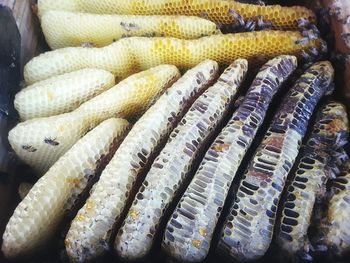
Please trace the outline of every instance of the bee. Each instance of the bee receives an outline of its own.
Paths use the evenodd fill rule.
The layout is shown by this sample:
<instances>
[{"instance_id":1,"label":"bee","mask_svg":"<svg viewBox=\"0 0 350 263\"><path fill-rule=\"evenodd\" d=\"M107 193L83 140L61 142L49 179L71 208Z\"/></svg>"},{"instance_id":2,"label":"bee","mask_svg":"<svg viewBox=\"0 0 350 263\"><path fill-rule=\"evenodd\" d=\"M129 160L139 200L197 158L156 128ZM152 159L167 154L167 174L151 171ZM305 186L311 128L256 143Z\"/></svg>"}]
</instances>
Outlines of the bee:
<instances>
[{"instance_id":1,"label":"bee","mask_svg":"<svg viewBox=\"0 0 350 263\"><path fill-rule=\"evenodd\" d=\"M297 40L294 42L298 45L306 45L310 43L310 39L308 37L304 37L302 38Z\"/></svg>"},{"instance_id":2,"label":"bee","mask_svg":"<svg viewBox=\"0 0 350 263\"><path fill-rule=\"evenodd\" d=\"M264 20L262 16L259 16L257 23L257 28L260 30L267 30L272 28L272 22L267 20Z\"/></svg>"},{"instance_id":3,"label":"bee","mask_svg":"<svg viewBox=\"0 0 350 263\"><path fill-rule=\"evenodd\" d=\"M51 138L45 138L44 141L44 143L48 144L52 146L58 146L59 144L58 140L57 142L55 137L54 139Z\"/></svg>"},{"instance_id":4,"label":"bee","mask_svg":"<svg viewBox=\"0 0 350 263\"><path fill-rule=\"evenodd\" d=\"M87 48L91 48L94 47L94 43L88 42L82 42L81 45L81 47Z\"/></svg>"},{"instance_id":5,"label":"bee","mask_svg":"<svg viewBox=\"0 0 350 263\"><path fill-rule=\"evenodd\" d=\"M37 151L37 149L30 145L22 145L22 149L23 149L29 152L33 152Z\"/></svg>"},{"instance_id":6,"label":"bee","mask_svg":"<svg viewBox=\"0 0 350 263\"><path fill-rule=\"evenodd\" d=\"M120 22L120 24L124 29L125 30L129 32L132 31L136 31L140 29L139 26L133 23Z\"/></svg>"}]
</instances>

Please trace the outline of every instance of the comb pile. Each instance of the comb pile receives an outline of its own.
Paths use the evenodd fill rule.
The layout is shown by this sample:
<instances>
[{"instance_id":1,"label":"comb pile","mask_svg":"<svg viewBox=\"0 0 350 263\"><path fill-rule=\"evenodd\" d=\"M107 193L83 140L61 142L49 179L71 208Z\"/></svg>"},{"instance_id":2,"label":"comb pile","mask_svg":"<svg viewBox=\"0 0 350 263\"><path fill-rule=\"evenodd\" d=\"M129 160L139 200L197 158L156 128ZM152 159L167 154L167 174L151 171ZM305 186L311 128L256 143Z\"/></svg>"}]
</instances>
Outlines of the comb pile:
<instances>
[{"instance_id":1,"label":"comb pile","mask_svg":"<svg viewBox=\"0 0 350 263\"><path fill-rule=\"evenodd\" d=\"M223 260L247 262L261 260L292 261L346 260L350 249L350 164L346 150L349 133L349 123L345 105L334 98L334 71L326 44L316 26L316 16L312 10L298 6L263 5L263 1L201 0L38 0L38 14L46 41L52 49L30 60L23 69L26 86L16 95L14 103L21 120L9 133L8 139L18 158L29 166L37 181L31 188L23 181L20 190L22 198L9 221L3 236L1 249L6 258L16 260L33 259L36 263L45 260L45 250L52 247L60 256L49 260L77 262L113 262L116 258L129 261L164 262L164 258L184 262L194 262ZM333 7L332 25L336 23Z\"/></svg>"}]
</instances>

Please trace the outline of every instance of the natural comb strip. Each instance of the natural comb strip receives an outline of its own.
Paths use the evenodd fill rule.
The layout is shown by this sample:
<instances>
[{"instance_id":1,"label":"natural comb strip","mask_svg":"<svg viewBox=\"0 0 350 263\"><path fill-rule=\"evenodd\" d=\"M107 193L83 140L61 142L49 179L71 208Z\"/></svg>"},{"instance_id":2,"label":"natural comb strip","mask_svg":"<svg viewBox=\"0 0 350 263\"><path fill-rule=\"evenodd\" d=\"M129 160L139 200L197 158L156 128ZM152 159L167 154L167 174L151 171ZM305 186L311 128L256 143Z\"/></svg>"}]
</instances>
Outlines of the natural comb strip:
<instances>
[{"instance_id":1,"label":"natural comb strip","mask_svg":"<svg viewBox=\"0 0 350 263\"><path fill-rule=\"evenodd\" d=\"M277 207L287 176L290 171L297 156L301 142L306 132L308 122L317 103L323 95L332 92L330 85L333 79L334 71L329 61L322 61L314 64L305 72L288 92L275 116L265 137L253 157L236 193L236 199L231 206L230 213L226 219L222 232L222 236L219 242L219 251L235 259L241 261L250 261L257 260L265 254L271 243Z\"/></svg>"},{"instance_id":2,"label":"natural comb strip","mask_svg":"<svg viewBox=\"0 0 350 263\"><path fill-rule=\"evenodd\" d=\"M69 112L75 109L84 102L92 98L115 85L114 75L108 71L97 69L83 69L77 71L71 72L44 80L27 87L15 95L14 105L19 114L22 121L35 118L43 117L47 117L64 113Z\"/></svg>"},{"instance_id":3,"label":"natural comb strip","mask_svg":"<svg viewBox=\"0 0 350 263\"><path fill-rule=\"evenodd\" d=\"M126 133L129 125L127 121L122 119L110 119L103 122L77 142L73 147L56 162L44 176L39 179L16 209L7 226L3 238L2 251L6 257L11 258L22 257L32 255L45 245L56 232L65 215L74 207L75 202L79 200L80 194L88 187L89 183L97 174L99 170L104 168L104 165L113 155L118 145Z\"/></svg>"},{"instance_id":4,"label":"natural comb strip","mask_svg":"<svg viewBox=\"0 0 350 263\"><path fill-rule=\"evenodd\" d=\"M204 16L210 20L220 24L231 24L236 22L233 17L229 14L229 10L234 10L246 19L256 19L261 16L266 20L271 21L274 29L297 29L297 23L300 18L308 19L315 23L315 16L313 12L307 8L298 6L290 7L284 7L277 5L267 6L263 6L241 3L233 1L205 0L193 0L189 1L179 0L135 0L131 1L119 0L38 0L39 17L49 10L62 10L80 12L107 14L113 13L131 15L183 15Z\"/></svg>"},{"instance_id":5,"label":"natural comb strip","mask_svg":"<svg viewBox=\"0 0 350 263\"><path fill-rule=\"evenodd\" d=\"M170 219L166 228L162 247L172 256L180 261L191 262L198 262L204 260L209 251L211 240L228 192L240 164L264 119L268 106L276 92L297 66L297 58L290 56L281 56L271 60L261 68L246 95L243 102L234 113L226 127L221 132L208 151L195 175Z\"/></svg>"},{"instance_id":6,"label":"natural comb strip","mask_svg":"<svg viewBox=\"0 0 350 263\"><path fill-rule=\"evenodd\" d=\"M140 259L150 252L155 236L159 229L159 225L165 214L168 207L174 199L179 190L184 183L189 180L191 168L198 154L204 149L207 141L215 131L220 122L232 105L235 99L238 88L245 75L248 68L248 64L246 60L240 59L232 63L224 72L220 77L218 81L196 100L179 124L170 135L167 143L153 163L134 201L122 226L118 233L114 246L119 256L125 259Z\"/></svg>"},{"instance_id":7,"label":"natural comb strip","mask_svg":"<svg viewBox=\"0 0 350 263\"><path fill-rule=\"evenodd\" d=\"M297 168L292 174L292 181L287 189L287 195L286 200L282 206L282 214L276 233L276 243L283 252L284 255L288 255L292 257L299 257L306 258L310 257L308 248L310 248L307 232L310 225L313 209L316 199L321 200L326 190L326 183L331 176L336 177L332 169L333 165L340 160L337 151L341 152L343 145L347 143L348 133L348 119L344 105L334 102L330 102L323 106L320 111L310 137L307 142L302 148L300 155L300 161Z\"/></svg>"},{"instance_id":8,"label":"natural comb strip","mask_svg":"<svg viewBox=\"0 0 350 263\"><path fill-rule=\"evenodd\" d=\"M121 15L105 15L67 12L63 11L50 11L45 13L41 20L41 26L46 40L51 48L54 49L72 46L79 46L82 44L87 43L96 47L100 47L108 45L124 37L138 36L159 37L174 37L182 39L194 39L214 34L218 32L216 24L208 20L199 17L177 16L143 16Z\"/></svg>"},{"instance_id":9,"label":"natural comb strip","mask_svg":"<svg viewBox=\"0 0 350 263\"><path fill-rule=\"evenodd\" d=\"M193 40L184 40L173 38L157 37L153 38L141 37L132 37L122 39L108 46L101 48L95 48L73 47L55 50L44 53L34 58L28 62L24 69L24 77L27 83L30 84L54 76L84 68L100 68L112 72L118 79L122 79L135 72L140 70L144 70L162 64L170 64L175 65L182 69L188 69L194 67L205 59L212 59L222 64L228 65L233 61L241 57L247 58L249 62L261 64L278 55L284 54L297 55L300 59L302 51L306 51L311 48L320 48L321 43L320 39L304 42L305 39L300 32L286 31L259 31L254 32L220 35L215 35Z\"/></svg>"},{"instance_id":10,"label":"natural comb strip","mask_svg":"<svg viewBox=\"0 0 350 263\"><path fill-rule=\"evenodd\" d=\"M65 241L67 253L72 262L85 262L102 254L109 249L110 236L115 224L120 218L122 212L137 182L142 180L142 175L152 162L174 128L196 98L216 79L218 72L218 63L208 60L203 62L190 70L161 96L157 102L137 121L102 174L99 182L95 185L85 206L79 211L77 216L73 221Z\"/></svg>"},{"instance_id":11,"label":"natural comb strip","mask_svg":"<svg viewBox=\"0 0 350 263\"><path fill-rule=\"evenodd\" d=\"M104 120L113 117L119 117L129 119L136 118L146 110L180 75L179 71L175 66L167 65L162 65L133 75L119 83L113 87L90 100L84 103L78 108L72 112L49 117L33 119L20 123L9 132L9 142L19 158L32 167L40 175L46 172L51 165L63 154L84 134L90 129Z\"/></svg>"},{"instance_id":12,"label":"natural comb strip","mask_svg":"<svg viewBox=\"0 0 350 263\"><path fill-rule=\"evenodd\" d=\"M350 252L350 247L350 160L342 167L340 175L332 182L332 188L331 190L333 194L329 201L329 206L327 214L326 225L325 238L323 242L332 253L338 256L343 256Z\"/></svg>"}]
</instances>

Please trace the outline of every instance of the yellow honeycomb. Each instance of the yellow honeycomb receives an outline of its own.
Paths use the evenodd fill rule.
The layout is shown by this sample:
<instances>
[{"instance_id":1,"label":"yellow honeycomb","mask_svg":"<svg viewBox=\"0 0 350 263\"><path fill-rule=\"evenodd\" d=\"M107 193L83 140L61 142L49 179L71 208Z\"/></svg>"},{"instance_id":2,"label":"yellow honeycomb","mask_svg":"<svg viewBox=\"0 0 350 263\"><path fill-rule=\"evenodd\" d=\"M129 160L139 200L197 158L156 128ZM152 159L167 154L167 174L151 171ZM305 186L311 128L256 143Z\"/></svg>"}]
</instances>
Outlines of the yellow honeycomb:
<instances>
[{"instance_id":1,"label":"yellow honeycomb","mask_svg":"<svg viewBox=\"0 0 350 263\"><path fill-rule=\"evenodd\" d=\"M137 15L187 15L202 16L206 17L210 20L220 24L230 24L234 23L234 18L229 14L229 10L234 10L246 19L250 18L257 19L260 15L266 20L271 21L275 29L297 29L297 22L301 17L315 21L315 16L313 12L307 8L298 6L290 7L282 7L278 5L264 6L240 3L233 1L209 0L132 0L128 1L122 0L39 0L39 14L41 15L48 10L64 10L93 13L108 14L114 13L118 14Z\"/></svg>"},{"instance_id":2,"label":"yellow honeycomb","mask_svg":"<svg viewBox=\"0 0 350 263\"><path fill-rule=\"evenodd\" d=\"M132 37L122 39L108 46L101 48L86 48L80 47L60 49L48 52L34 58L25 66L24 73L25 79L27 83L33 83L50 77L84 68L98 68L107 70L113 73L118 79L122 79L138 71L147 69L162 64L170 64L175 65L183 69L188 69L193 67L206 59L211 59L223 64L227 65L236 59L243 57L248 59L250 63L261 64L265 62L270 58L283 54L295 55L300 57L301 51L313 47L317 48L320 44L320 40L313 40L306 43L298 43L303 37L299 32L293 31L259 31L255 32L221 35L214 35L192 40L185 40L173 38L157 37L153 38L141 37Z\"/></svg>"},{"instance_id":3,"label":"yellow honeycomb","mask_svg":"<svg viewBox=\"0 0 350 263\"><path fill-rule=\"evenodd\" d=\"M14 105L19 114L22 121L34 118L47 117L72 111L84 102L92 98L115 85L114 75L107 71L99 69L91 69L87 68L81 70L75 71L35 83L22 90L15 95Z\"/></svg>"},{"instance_id":4,"label":"yellow honeycomb","mask_svg":"<svg viewBox=\"0 0 350 263\"><path fill-rule=\"evenodd\" d=\"M134 75L114 86L82 104L75 110L67 113L48 117L38 118L31 119L20 123L11 130L8 138L11 146L21 160L32 167L38 174L42 174L48 170L69 148L89 130L108 118L117 117L128 119L135 119L140 115L176 80L180 77L180 73L176 67L171 65L162 65Z\"/></svg>"},{"instance_id":5,"label":"yellow honeycomb","mask_svg":"<svg viewBox=\"0 0 350 263\"><path fill-rule=\"evenodd\" d=\"M138 36L156 36L175 37L185 39L191 39L214 34L218 32L216 24L206 19L190 16L144 16L122 15L107 15L67 12L64 11L49 11L42 16L41 23L42 29L49 46L54 49L70 46L79 46L84 43L88 43L93 46L100 47L108 45L123 37Z\"/></svg>"}]
</instances>

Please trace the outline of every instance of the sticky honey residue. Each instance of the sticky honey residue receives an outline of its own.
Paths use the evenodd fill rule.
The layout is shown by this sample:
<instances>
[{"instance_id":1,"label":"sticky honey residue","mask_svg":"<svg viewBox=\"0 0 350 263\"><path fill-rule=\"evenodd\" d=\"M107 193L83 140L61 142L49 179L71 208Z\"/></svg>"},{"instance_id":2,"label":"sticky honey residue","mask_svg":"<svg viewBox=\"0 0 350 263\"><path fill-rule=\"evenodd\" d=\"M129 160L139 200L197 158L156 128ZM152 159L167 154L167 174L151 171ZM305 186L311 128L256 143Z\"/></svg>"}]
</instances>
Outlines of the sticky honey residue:
<instances>
[{"instance_id":1,"label":"sticky honey residue","mask_svg":"<svg viewBox=\"0 0 350 263\"><path fill-rule=\"evenodd\" d=\"M293 192L293 193L296 199L301 199L302 197L301 192L300 191L297 191Z\"/></svg>"},{"instance_id":2,"label":"sticky honey residue","mask_svg":"<svg viewBox=\"0 0 350 263\"><path fill-rule=\"evenodd\" d=\"M201 241L199 240L192 240L192 245L195 247L199 249L201 244Z\"/></svg>"},{"instance_id":3,"label":"sticky honey residue","mask_svg":"<svg viewBox=\"0 0 350 263\"><path fill-rule=\"evenodd\" d=\"M227 103L230 101L230 100L229 96L225 95L224 94L223 98L226 104ZM231 87L234 85L230 85Z\"/></svg>"},{"instance_id":4,"label":"sticky honey residue","mask_svg":"<svg viewBox=\"0 0 350 263\"><path fill-rule=\"evenodd\" d=\"M223 152L229 149L229 145L227 144L214 144L213 147L214 150L218 152Z\"/></svg>"},{"instance_id":5,"label":"sticky honey residue","mask_svg":"<svg viewBox=\"0 0 350 263\"><path fill-rule=\"evenodd\" d=\"M76 217L77 220L80 221L84 221L85 220L85 216L81 214L78 214Z\"/></svg>"},{"instance_id":6,"label":"sticky honey residue","mask_svg":"<svg viewBox=\"0 0 350 263\"><path fill-rule=\"evenodd\" d=\"M94 205L94 202L91 200L87 200L86 205L86 209L89 210L93 209Z\"/></svg>"},{"instance_id":7,"label":"sticky honey residue","mask_svg":"<svg viewBox=\"0 0 350 263\"><path fill-rule=\"evenodd\" d=\"M76 178L75 178L70 177L66 179L66 182L69 183L76 185L78 185L80 183L80 179Z\"/></svg>"},{"instance_id":8,"label":"sticky honey residue","mask_svg":"<svg viewBox=\"0 0 350 263\"><path fill-rule=\"evenodd\" d=\"M199 231L200 235L204 237L207 235L207 232L205 228L200 228Z\"/></svg>"},{"instance_id":9,"label":"sticky honey residue","mask_svg":"<svg viewBox=\"0 0 350 263\"><path fill-rule=\"evenodd\" d=\"M65 247L70 248L71 247L71 243L69 239L65 239L64 241Z\"/></svg>"},{"instance_id":10,"label":"sticky honey residue","mask_svg":"<svg viewBox=\"0 0 350 263\"><path fill-rule=\"evenodd\" d=\"M54 94L52 92L48 91L47 93L47 97L49 101L52 101L54 98Z\"/></svg>"},{"instance_id":11,"label":"sticky honey residue","mask_svg":"<svg viewBox=\"0 0 350 263\"><path fill-rule=\"evenodd\" d=\"M139 218L139 214L135 208L131 208L130 211L130 215L132 219L137 220Z\"/></svg>"},{"instance_id":12,"label":"sticky honey residue","mask_svg":"<svg viewBox=\"0 0 350 263\"><path fill-rule=\"evenodd\" d=\"M338 119L333 119L327 126L327 130L328 130L332 132L337 132L341 130L345 130L346 128L344 122Z\"/></svg>"},{"instance_id":13,"label":"sticky honey residue","mask_svg":"<svg viewBox=\"0 0 350 263\"><path fill-rule=\"evenodd\" d=\"M65 129L65 125L59 125L57 128L58 131L60 132L64 132L66 128Z\"/></svg>"},{"instance_id":14,"label":"sticky honey residue","mask_svg":"<svg viewBox=\"0 0 350 263\"><path fill-rule=\"evenodd\" d=\"M266 140L265 144L271 146L275 147L277 149L282 149L283 147L284 142L285 138L281 136L277 135L278 136L272 136L266 139Z\"/></svg>"}]
</instances>

